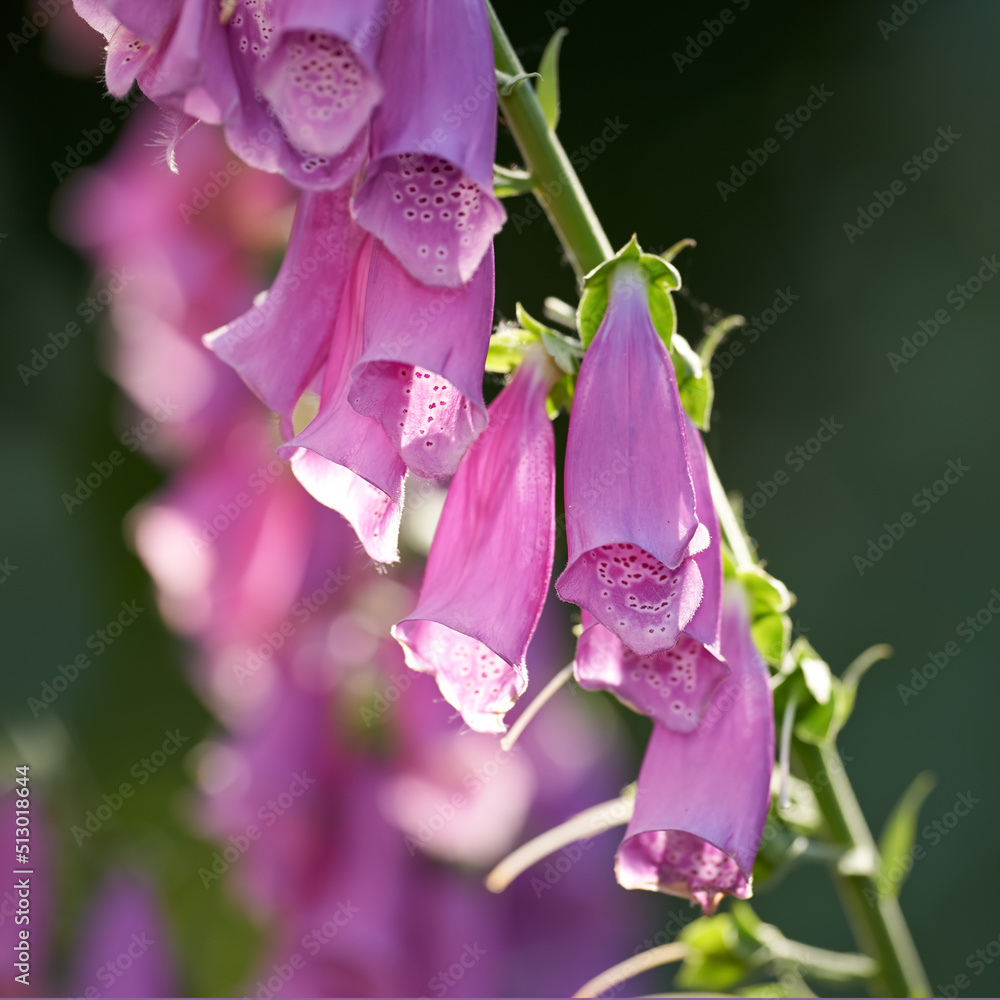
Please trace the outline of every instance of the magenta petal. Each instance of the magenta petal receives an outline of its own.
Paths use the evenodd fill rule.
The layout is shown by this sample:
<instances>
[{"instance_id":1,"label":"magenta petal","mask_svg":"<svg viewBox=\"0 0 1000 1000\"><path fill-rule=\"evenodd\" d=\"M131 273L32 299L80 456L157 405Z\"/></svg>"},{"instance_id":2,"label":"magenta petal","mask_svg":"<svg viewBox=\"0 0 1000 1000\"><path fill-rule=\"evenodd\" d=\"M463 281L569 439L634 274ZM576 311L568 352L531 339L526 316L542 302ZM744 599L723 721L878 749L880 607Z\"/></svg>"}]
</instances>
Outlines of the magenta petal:
<instances>
[{"instance_id":1,"label":"magenta petal","mask_svg":"<svg viewBox=\"0 0 1000 1000\"><path fill-rule=\"evenodd\" d=\"M386 95L373 115L371 160L365 182L355 196L353 209L360 224L381 239L414 277L427 284L453 287L470 279L504 220L504 211L492 192L492 168L496 141L497 107L492 45L485 6L480 0L407 0L386 25L378 69Z\"/></svg>"},{"instance_id":2,"label":"magenta petal","mask_svg":"<svg viewBox=\"0 0 1000 1000\"><path fill-rule=\"evenodd\" d=\"M443 696L459 711L470 728L482 732L504 732L503 716L527 685L525 655L547 594L554 549L554 438L544 403L550 386L547 359L526 362L490 407L490 425L470 449L453 479L430 552L418 605L409 618L394 626L393 635L402 644L409 667L435 675Z\"/></svg>"},{"instance_id":3,"label":"magenta petal","mask_svg":"<svg viewBox=\"0 0 1000 1000\"><path fill-rule=\"evenodd\" d=\"M687 436L689 463L694 487L697 516L703 527L707 528L710 539L710 546L693 556L703 581L703 598L697 610L685 628L686 633L718 655L721 623L723 575L720 525L711 492L704 444L700 434L688 418L687 423Z\"/></svg>"},{"instance_id":4,"label":"magenta petal","mask_svg":"<svg viewBox=\"0 0 1000 1000\"><path fill-rule=\"evenodd\" d=\"M205 337L205 343L224 361L233 367L268 407L280 414L288 426L294 407L323 364L329 344L331 322L340 307L347 276L363 234L353 224L348 211L348 192L341 190L325 193L302 193L285 258L269 292L243 316Z\"/></svg>"},{"instance_id":5,"label":"magenta petal","mask_svg":"<svg viewBox=\"0 0 1000 1000\"><path fill-rule=\"evenodd\" d=\"M751 874L770 803L770 783L774 760L774 722L768 672L750 637L745 594L738 583L727 586L722 629L722 650L733 674L718 688L695 733L681 734L659 726L655 727L639 774L634 812L617 855L616 876L623 887L648 889L695 900L710 914L726 892L741 899L751 896Z\"/></svg>"},{"instance_id":6,"label":"magenta petal","mask_svg":"<svg viewBox=\"0 0 1000 1000\"><path fill-rule=\"evenodd\" d=\"M341 513L354 528L371 559L383 564L398 560L397 543L406 468L379 424L353 411L347 397L350 370L359 353L362 339L361 327L372 239L366 237L353 263L344 302L335 317L323 379L319 412L305 429L278 450L279 457L290 458L295 476L316 499Z\"/></svg>"},{"instance_id":7,"label":"magenta petal","mask_svg":"<svg viewBox=\"0 0 1000 1000\"><path fill-rule=\"evenodd\" d=\"M333 4L325 0L286 0L275 8L274 23L275 37L267 57L257 70L257 85L275 112L291 142L303 150L324 154L342 153L363 128L382 95L382 86L373 68L382 32L370 43L364 29L373 24L378 27L377 13L387 17L380 3L367 0ZM366 43L357 50L351 41L357 38Z\"/></svg>"},{"instance_id":8,"label":"magenta petal","mask_svg":"<svg viewBox=\"0 0 1000 1000\"><path fill-rule=\"evenodd\" d=\"M120 25L108 40L105 70L105 81L109 92L115 97L121 99L127 95L138 75L150 58L153 52L151 45L140 38L124 25Z\"/></svg>"},{"instance_id":9,"label":"magenta petal","mask_svg":"<svg viewBox=\"0 0 1000 1000\"><path fill-rule=\"evenodd\" d=\"M569 565L556 583L560 598L585 608L632 649L644 655L671 648L696 611L703 596L703 577L692 555L709 545L709 533L697 518L685 423L672 364L650 318L645 280L626 264L612 274L610 300L603 322L584 356L575 392L567 445L565 493Z\"/></svg>"},{"instance_id":10,"label":"magenta petal","mask_svg":"<svg viewBox=\"0 0 1000 1000\"><path fill-rule=\"evenodd\" d=\"M575 676L580 686L588 690L607 690L634 710L651 718L658 724L679 733L692 732L696 727L716 687L729 673L728 666L700 643L682 633L673 649L642 656L629 649L613 634L583 611L584 630L578 641L574 667Z\"/></svg>"},{"instance_id":11,"label":"magenta petal","mask_svg":"<svg viewBox=\"0 0 1000 1000\"><path fill-rule=\"evenodd\" d=\"M494 303L494 273L492 249L467 286L459 289L432 289L414 280L390 253L376 243L372 256L366 305L364 352L352 371L351 404L357 412L378 421L410 469L424 479L452 476L471 442L486 428L487 416L482 391L482 375L489 345Z\"/></svg>"},{"instance_id":12,"label":"magenta petal","mask_svg":"<svg viewBox=\"0 0 1000 1000\"><path fill-rule=\"evenodd\" d=\"M160 39L170 27L182 6L183 0L156 0L155 4L146 0L103 0L103 6L122 24L141 38L151 42Z\"/></svg>"}]
</instances>

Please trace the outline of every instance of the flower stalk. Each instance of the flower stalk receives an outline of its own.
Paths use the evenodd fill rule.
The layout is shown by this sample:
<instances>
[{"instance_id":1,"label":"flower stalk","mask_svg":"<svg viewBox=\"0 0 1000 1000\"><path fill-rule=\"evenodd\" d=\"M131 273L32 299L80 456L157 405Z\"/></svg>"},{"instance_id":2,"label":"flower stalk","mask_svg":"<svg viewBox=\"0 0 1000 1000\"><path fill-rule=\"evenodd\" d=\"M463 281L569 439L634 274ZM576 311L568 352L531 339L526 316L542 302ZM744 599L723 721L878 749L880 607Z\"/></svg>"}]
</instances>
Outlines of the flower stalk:
<instances>
[{"instance_id":1,"label":"flower stalk","mask_svg":"<svg viewBox=\"0 0 1000 1000\"><path fill-rule=\"evenodd\" d=\"M549 125L531 83L523 79L500 96L500 104L508 126L524 158L533 183L533 191L547 215L577 275L582 276L612 256L612 248L561 143ZM872 874L833 874L859 945L879 963L879 973L868 981L879 994L898 996L931 996L931 989L896 896L878 897ZM832 741L819 747L794 740L797 757L813 787L832 842L848 851L860 849L878 859L878 850ZM710 458L708 467L713 496L725 539L739 570L753 569L758 562L739 526ZM497 71L511 78L523 77L525 72L493 9L487 0Z\"/></svg>"}]
</instances>

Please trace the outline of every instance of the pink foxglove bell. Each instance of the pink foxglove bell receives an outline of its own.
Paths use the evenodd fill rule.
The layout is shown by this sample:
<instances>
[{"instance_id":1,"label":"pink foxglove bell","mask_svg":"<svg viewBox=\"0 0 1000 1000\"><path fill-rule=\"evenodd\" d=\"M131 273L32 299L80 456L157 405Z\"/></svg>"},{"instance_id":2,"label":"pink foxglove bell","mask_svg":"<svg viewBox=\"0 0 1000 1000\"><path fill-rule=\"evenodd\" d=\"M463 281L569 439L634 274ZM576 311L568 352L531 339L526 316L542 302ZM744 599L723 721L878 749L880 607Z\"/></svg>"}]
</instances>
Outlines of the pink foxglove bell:
<instances>
[{"instance_id":1,"label":"pink foxglove bell","mask_svg":"<svg viewBox=\"0 0 1000 1000\"><path fill-rule=\"evenodd\" d=\"M417 609L392 629L412 669L434 675L446 700L460 711L469 728L482 732L504 732L503 716L527 686L525 655L548 592L554 549L554 438L544 402L557 373L545 354L527 358L512 381L490 406L490 425L470 449L452 481L428 559Z\"/></svg>"},{"instance_id":2,"label":"pink foxglove bell","mask_svg":"<svg viewBox=\"0 0 1000 1000\"><path fill-rule=\"evenodd\" d=\"M386 94L372 117L371 157L365 181L353 200L357 221L381 240L415 278L426 284L454 287L471 279L504 220L504 211L492 192L497 120L496 84L490 30L484 0L406 0L387 24L378 69Z\"/></svg>"},{"instance_id":3,"label":"pink foxglove bell","mask_svg":"<svg viewBox=\"0 0 1000 1000\"><path fill-rule=\"evenodd\" d=\"M742 899L751 896L753 865L767 817L774 756L774 721L768 671L750 636L745 595L740 584L727 584L722 626L722 650L732 676L718 688L696 731L684 735L661 726L655 727L639 774L634 813L616 857L616 876L623 887L655 890L697 901L709 915L726 893Z\"/></svg>"},{"instance_id":4,"label":"pink foxglove bell","mask_svg":"<svg viewBox=\"0 0 1000 1000\"><path fill-rule=\"evenodd\" d=\"M364 350L352 372L350 403L358 412L379 421L410 470L427 479L453 475L465 451L486 426L487 416L481 386L493 319L494 275L492 246L468 284L458 289L430 288L413 279L391 254L376 242L372 252L366 299Z\"/></svg>"},{"instance_id":5,"label":"pink foxglove bell","mask_svg":"<svg viewBox=\"0 0 1000 1000\"><path fill-rule=\"evenodd\" d=\"M682 408L672 363L650 317L645 274L636 264L622 263L611 274L609 301L605 316L582 361L573 404L567 446L565 487L568 565L556 584L560 598L579 605L642 657L672 648L702 604L705 582L695 556L710 546L710 531L697 512L687 417Z\"/></svg>"}]
</instances>

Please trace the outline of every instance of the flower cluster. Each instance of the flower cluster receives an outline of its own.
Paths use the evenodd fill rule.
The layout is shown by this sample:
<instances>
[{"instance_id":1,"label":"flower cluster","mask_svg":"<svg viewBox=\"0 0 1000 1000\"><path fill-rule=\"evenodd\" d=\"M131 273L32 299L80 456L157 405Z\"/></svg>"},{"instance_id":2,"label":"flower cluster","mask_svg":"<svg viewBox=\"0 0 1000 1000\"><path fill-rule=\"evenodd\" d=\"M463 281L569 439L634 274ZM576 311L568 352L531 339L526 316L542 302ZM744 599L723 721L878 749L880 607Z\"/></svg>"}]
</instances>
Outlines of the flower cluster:
<instances>
[{"instance_id":1,"label":"flower cluster","mask_svg":"<svg viewBox=\"0 0 1000 1000\"><path fill-rule=\"evenodd\" d=\"M371 573L344 519L314 501L275 456L273 417L242 388L233 371L200 346L200 332L250 300L265 259L283 239L293 191L282 179L255 171L240 172L206 211L189 221L179 210L195 178L209 175L227 161L219 135L204 129L187 138L179 153L181 176L147 169L149 116L141 111L106 164L78 176L60 210L67 236L105 270L128 262L137 276L111 309L110 370L137 409L147 414L169 400L169 415L144 442L144 451L174 471L165 489L131 514L130 525L136 549L153 579L162 616L191 643L191 683L226 728L195 747L188 759L196 773L198 831L216 842L188 875L194 894L233 891L270 934L245 986L250 996L441 995L461 978L460 992L476 995L568 992L577 981L576 949L580 944L609 961L639 933L628 913L611 934L597 917L613 905L608 852L589 851L558 893L527 886L499 903L463 869L494 863L524 830L548 826L620 784L622 763L613 739L571 706L546 718L528 749L502 752L488 735L459 732L454 712L430 695L431 681L408 674L400 647L387 635L392 622L412 617L415 598L408 573L395 580ZM528 414L543 452L534 459L551 464L551 427L544 411L544 392L525 370L491 407L493 419L455 478L474 475L475 463L515 460L489 441ZM118 955L123 920L154 928L130 894L116 888L83 946L85 957ZM135 967L157 980L128 980L129 996L173 993L172 955L161 945L156 958ZM523 983L515 955L545 947L546 965ZM538 629L534 657L560 644L558 620ZM276 967L296 974L275 984Z\"/></svg>"},{"instance_id":2,"label":"flower cluster","mask_svg":"<svg viewBox=\"0 0 1000 1000\"><path fill-rule=\"evenodd\" d=\"M124 94L133 81L174 117L169 146L198 120L223 125L230 147L252 165L282 174L301 190L287 251L270 291L204 340L279 417L279 453L309 494L345 517L374 563L396 562L406 476L452 480L415 608L392 627L410 668L433 676L446 700L480 733L505 732L504 716L527 687L526 654L549 590L556 542L556 462L547 399L565 371L540 344L523 352L518 371L487 409L482 376L490 346L494 293L492 241L504 218L492 188L497 99L489 25L482 0L367 0L330 4L299 0L175 0L152 9L140 0L76 0L78 9L108 37L107 81L111 93ZM607 690L656 724L617 868L621 884L681 894L712 910L724 892L745 897L768 804L774 733L766 668L753 646L740 588L724 597L721 536L702 439L682 405L673 363L650 306L650 276L635 259L624 255L603 269L608 306L575 374L565 465L565 524L569 563L555 584L558 595L583 611L574 671L581 687ZM720 719L708 723L716 693L735 683L740 693Z\"/></svg>"}]
</instances>

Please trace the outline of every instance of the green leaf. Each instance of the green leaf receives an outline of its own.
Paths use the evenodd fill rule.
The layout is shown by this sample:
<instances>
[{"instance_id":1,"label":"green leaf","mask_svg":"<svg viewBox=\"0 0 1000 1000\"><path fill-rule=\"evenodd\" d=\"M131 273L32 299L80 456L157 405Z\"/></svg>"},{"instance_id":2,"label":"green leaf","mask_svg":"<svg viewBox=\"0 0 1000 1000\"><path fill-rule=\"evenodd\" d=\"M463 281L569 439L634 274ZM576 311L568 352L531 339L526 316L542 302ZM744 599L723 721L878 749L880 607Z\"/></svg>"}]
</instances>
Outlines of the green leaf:
<instances>
[{"instance_id":1,"label":"green leaf","mask_svg":"<svg viewBox=\"0 0 1000 1000\"><path fill-rule=\"evenodd\" d=\"M759 567L738 574L751 599L751 614L753 618L772 612L784 613L793 605L794 599L783 583Z\"/></svg>"},{"instance_id":2,"label":"green leaf","mask_svg":"<svg viewBox=\"0 0 1000 1000\"><path fill-rule=\"evenodd\" d=\"M702 917L687 925L678 936L687 948L687 954L677 976L677 984L682 988L703 991L716 991L725 989L741 981L747 975L747 964L739 953L740 939L736 923L729 914L719 914L712 917Z\"/></svg>"},{"instance_id":3,"label":"green leaf","mask_svg":"<svg viewBox=\"0 0 1000 1000\"><path fill-rule=\"evenodd\" d=\"M540 78L536 86L536 94L548 124L553 131L557 128L560 112L560 98L558 72L558 64L562 42L568 32L566 28L560 27L551 38L543 53L539 67Z\"/></svg>"},{"instance_id":4,"label":"green leaf","mask_svg":"<svg viewBox=\"0 0 1000 1000\"><path fill-rule=\"evenodd\" d=\"M920 772L910 784L886 821L879 840L881 862L877 885L880 897L897 896L912 864L911 855L915 840L917 824L920 810L927 797L936 785L936 778L929 772Z\"/></svg>"}]
</instances>

